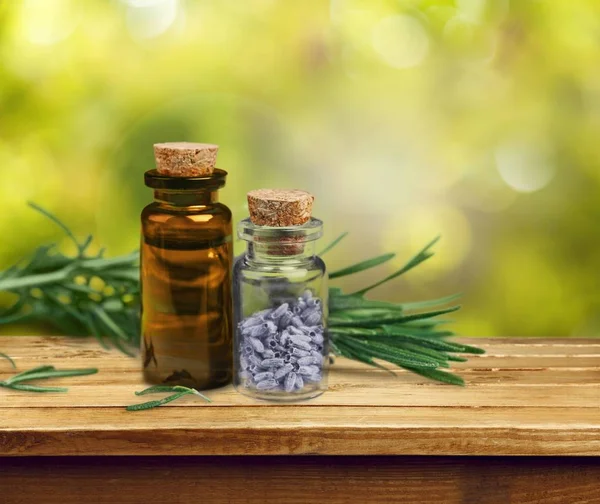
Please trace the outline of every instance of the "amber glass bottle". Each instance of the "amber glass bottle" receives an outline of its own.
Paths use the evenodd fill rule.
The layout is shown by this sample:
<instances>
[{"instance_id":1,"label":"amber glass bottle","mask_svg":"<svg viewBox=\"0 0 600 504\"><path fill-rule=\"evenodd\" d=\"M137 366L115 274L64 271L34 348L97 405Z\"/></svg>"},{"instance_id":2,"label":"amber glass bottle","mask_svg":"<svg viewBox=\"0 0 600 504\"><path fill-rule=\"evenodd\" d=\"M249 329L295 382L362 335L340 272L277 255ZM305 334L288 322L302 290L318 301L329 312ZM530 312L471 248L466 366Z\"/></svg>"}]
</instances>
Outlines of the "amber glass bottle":
<instances>
[{"instance_id":1,"label":"amber glass bottle","mask_svg":"<svg viewBox=\"0 0 600 504\"><path fill-rule=\"evenodd\" d=\"M221 386L230 382L232 373L232 311L231 288L232 240L232 216L230 210L218 201L218 190L224 186L227 173L216 168L211 176L199 177L169 177L152 170L145 174L145 184L154 189L154 201L142 211L141 277L142 299L142 353L144 376L149 383L189 386L204 389Z\"/></svg>"}]
</instances>

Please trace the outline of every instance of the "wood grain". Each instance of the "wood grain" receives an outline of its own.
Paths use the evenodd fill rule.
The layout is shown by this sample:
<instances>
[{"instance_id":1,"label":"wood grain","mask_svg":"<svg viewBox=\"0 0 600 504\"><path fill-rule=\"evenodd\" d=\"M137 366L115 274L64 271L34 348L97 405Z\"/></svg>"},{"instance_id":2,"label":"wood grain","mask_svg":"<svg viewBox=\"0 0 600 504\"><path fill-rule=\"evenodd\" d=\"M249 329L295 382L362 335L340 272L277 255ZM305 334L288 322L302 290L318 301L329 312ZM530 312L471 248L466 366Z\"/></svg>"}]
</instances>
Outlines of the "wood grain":
<instances>
[{"instance_id":1,"label":"wood grain","mask_svg":"<svg viewBox=\"0 0 600 504\"><path fill-rule=\"evenodd\" d=\"M34 502L49 504L80 504L87 501L96 504L130 504L144 502L167 504L188 502L246 504L262 503L299 504L310 502L345 503L490 504L587 504L600 502L600 460L592 458L557 458L439 457L149 457L68 458L45 457L34 459L1 459L0 490L3 504L28 504Z\"/></svg>"},{"instance_id":2,"label":"wood grain","mask_svg":"<svg viewBox=\"0 0 600 504\"><path fill-rule=\"evenodd\" d=\"M0 337L0 350L12 356L21 370L48 362L61 368L99 367L99 375L54 380L55 384L69 386L69 394L35 394L0 389L0 455L277 455L294 454L401 455L600 455L600 341L580 339L532 339L462 340L485 347L487 352L455 367L468 383L466 388L441 385L400 370L396 376L340 358L330 371L330 391L315 400L289 405L274 405L245 398L229 387L207 392L214 402L209 405L191 396L155 410L134 413L126 412L123 406L142 401L132 393L146 387L141 378L139 361L101 348L90 339L22 337ZM6 361L0 361L0 380L12 373Z\"/></svg>"}]
</instances>

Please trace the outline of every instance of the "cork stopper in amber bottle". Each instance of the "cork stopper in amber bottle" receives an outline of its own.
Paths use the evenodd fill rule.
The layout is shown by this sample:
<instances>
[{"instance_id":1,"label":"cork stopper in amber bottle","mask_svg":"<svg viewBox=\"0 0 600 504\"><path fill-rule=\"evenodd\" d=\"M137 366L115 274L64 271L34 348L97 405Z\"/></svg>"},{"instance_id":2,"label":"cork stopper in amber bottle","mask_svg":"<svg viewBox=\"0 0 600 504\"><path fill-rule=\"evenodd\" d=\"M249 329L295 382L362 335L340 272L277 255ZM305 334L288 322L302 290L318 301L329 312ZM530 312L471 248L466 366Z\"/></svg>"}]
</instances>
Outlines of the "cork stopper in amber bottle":
<instances>
[{"instance_id":1,"label":"cork stopper in amber bottle","mask_svg":"<svg viewBox=\"0 0 600 504\"><path fill-rule=\"evenodd\" d=\"M158 174L174 177L197 177L210 176L214 171L218 149L218 145L200 143L180 142L171 142L154 144L154 152Z\"/></svg>"}]
</instances>

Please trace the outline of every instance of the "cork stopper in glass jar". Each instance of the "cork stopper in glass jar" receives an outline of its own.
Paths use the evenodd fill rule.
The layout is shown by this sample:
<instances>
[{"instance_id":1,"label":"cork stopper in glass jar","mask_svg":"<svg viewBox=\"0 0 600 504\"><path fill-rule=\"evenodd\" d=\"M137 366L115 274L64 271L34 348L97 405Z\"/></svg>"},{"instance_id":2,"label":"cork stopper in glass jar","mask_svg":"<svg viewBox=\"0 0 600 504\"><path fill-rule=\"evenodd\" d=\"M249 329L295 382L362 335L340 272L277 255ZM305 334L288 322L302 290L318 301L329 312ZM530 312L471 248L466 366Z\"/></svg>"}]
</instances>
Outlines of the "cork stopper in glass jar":
<instances>
[{"instance_id":1,"label":"cork stopper in glass jar","mask_svg":"<svg viewBox=\"0 0 600 504\"><path fill-rule=\"evenodd\" d=\"M266 189L261 189L252 191L247 194L250 217L253 224L262 226L281 227L297 226L302 225L310 220L314 198L310 193L300 190Z\"/></svg>"},{"instance_id":2,"label":"cork stopper in glass jar","mask_svg":"<svg viewBox=\"0 0 600 504\"><path fill-rule=\"evenodd\" d=\"M174 177L201 177L211 175L214 171L218 149L217 145L210 144L183 142L171 142L154 144L154 152L158 174Z\"/></svg>"}]
</instances>

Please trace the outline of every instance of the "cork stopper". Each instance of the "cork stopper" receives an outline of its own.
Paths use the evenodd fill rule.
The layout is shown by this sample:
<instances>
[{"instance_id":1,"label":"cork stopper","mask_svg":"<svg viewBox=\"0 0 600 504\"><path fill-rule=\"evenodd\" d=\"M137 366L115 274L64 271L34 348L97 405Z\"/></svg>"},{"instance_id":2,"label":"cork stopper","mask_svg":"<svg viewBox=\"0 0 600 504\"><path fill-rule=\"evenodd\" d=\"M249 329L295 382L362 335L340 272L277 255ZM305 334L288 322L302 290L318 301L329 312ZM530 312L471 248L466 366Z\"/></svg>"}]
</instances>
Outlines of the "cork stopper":
<instances>
[{"instance_id":1,"label":"cork stopper","mask_svg":"<svg viewBox=\"0 0 600 504\"><path fill-rule=\"evenodd\" d=\"M218 149L217 145L210 144L183 142L171 142L154 144L154 151L157 169L160 174L175 177L199 177L211 175L214 171Z\"/></svg>"},{"instance_id":2,"label":"cork stopper","mask_svg":"<svg viewBox=\"0 0 600 504\"><path fill-rule=\"evenodd\" d=\"M314 198L310 193L299 190L267 189L261 189L250 191L247 196L251 222L256 225L278 227L298 226L304 224L310 220Z\"/></svg>"}]
</instances>

